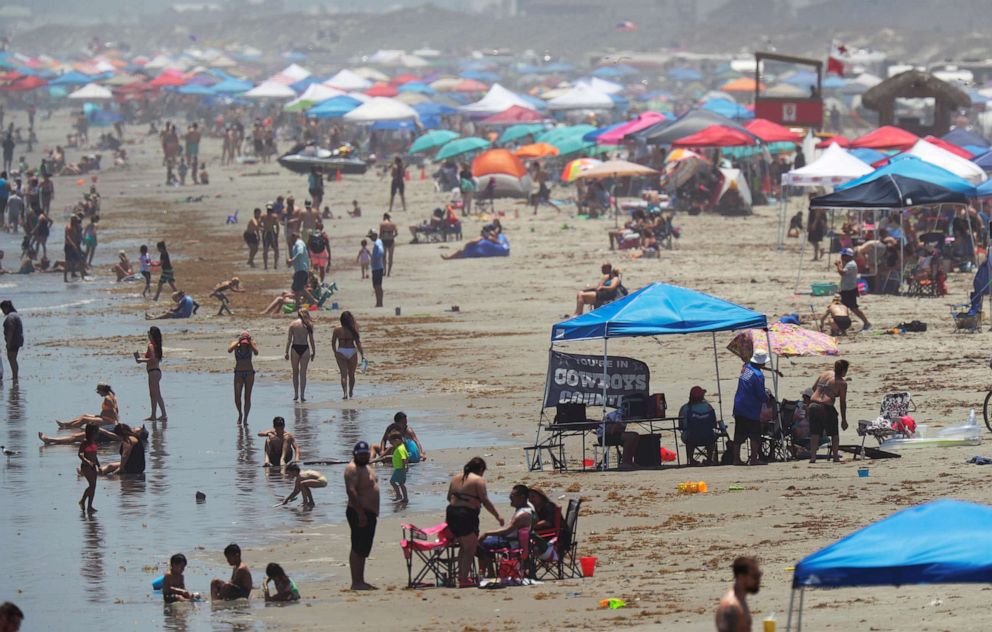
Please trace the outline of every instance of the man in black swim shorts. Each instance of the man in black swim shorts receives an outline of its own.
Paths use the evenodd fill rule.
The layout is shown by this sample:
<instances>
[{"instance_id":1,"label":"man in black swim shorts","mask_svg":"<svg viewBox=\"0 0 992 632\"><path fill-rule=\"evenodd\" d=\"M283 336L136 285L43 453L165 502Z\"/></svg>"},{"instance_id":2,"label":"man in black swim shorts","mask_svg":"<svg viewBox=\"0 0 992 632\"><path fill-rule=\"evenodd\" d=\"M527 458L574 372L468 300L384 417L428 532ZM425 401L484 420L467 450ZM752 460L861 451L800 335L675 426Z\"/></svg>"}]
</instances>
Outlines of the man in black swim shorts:
<instances>
[{"instance_id":1,"label":"man in black swim shorts","mask_svg":"<svg viewBox=\"0 0 992 632\"><path fill-rule=\"evenodd\" d=\"M346 516L351 532L351 548L349 560L352 581L351 590L375 590L376 586L366 583L364 576L365 563L371 552L374 539L380 504L380 493L376 473L368 466L370 459L370 446L364 441L358 441L353 448L353 460L345 467L344 478L348 501Z\"/></svg>"}]
</instances>

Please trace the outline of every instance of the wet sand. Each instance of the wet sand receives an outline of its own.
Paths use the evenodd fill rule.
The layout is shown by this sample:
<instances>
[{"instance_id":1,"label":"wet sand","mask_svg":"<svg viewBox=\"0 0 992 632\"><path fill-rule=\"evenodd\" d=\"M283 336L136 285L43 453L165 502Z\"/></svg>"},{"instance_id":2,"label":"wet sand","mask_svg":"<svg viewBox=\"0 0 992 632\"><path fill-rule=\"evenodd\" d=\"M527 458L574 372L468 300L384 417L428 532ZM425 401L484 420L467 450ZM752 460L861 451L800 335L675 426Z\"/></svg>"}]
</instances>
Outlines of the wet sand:
<instances>
[{"instance_id":1,"label":"wet sand","mask_svg":"<svg viewBox=\"0 0 992 632\"><path fill-rule=\"evenodd\" d=\"M629 289L661 280L701 290L773 315L825 309L825 300L793 294L799 242L791 239L783 252L774 250L776 209L763 206L750 218L676 217L684 236L658 259L630 259L627 253L609 253L606 232L613 220L583 220L543 207L538 215L510 201L499 203L513 254L503 259L442 261L458 244L410 245L406 224L422 222L443 199L415 170L407 186L409 211L393 213L401 229L393 275L385 280L386 307L375 310L370 283L362 280L355 259L363 235L377 225L388 199L388 182L370 174L327 183L326 202L340 218L353 198L360 201L365 217L331 220L332 274L341 292L332 299L356 315L371 364L354 404L341 402L337 371L328 353L336 311L317 315L318 360L312 367L309 399L321 407L434 410L461 429L495 432L518 446L427 450L432 464L453 473L471 456L486 453L493 499L506 511L506 494L516 481L538 484L553 498L583 497L579 530L580 554L599 557L596 577L500 591L405 590L406 570L399 547L400 521L429 526L443 519L444 482L410 492L436 496L436 510L386 518L380 523L367 578L382 589L369 595L347 592L347 528L332 522L276 530L286 541L250 549L244 558L260 573L267 561L277 561L301 581L304 605L272 609L255 604L245 616L292 629L342 629L365 623L393 630L402 611L403 627L429 626L445 630L511 630L566 624L581 628L712 629L712 609L730 580L729 564L737 554L758 555L765 569L762 592L751 600L756 617L776 612L782 622L788 603L791 565L809 553L895 510L941 496L980 500L992 472L963 463L982 447L910 450L900 459L870 463L871 477L858 479L857 464L775 464L758 468L669 469L628 473L527 473L522 447L533 440L540 407L551 325L573 310L576 290L594 281L602 260L620 265ZM119 246L136 258L136 244L168 240L179 284L203 305L196 319L165 323L169 371L229 372L226 344L247 326L263 346L257 367L268 381L285 383L286 411L292 410L288 365L281 359L287 318L251 316L289 283L289 273L246 269L242 232L251 208L288 191L305 198L305 179L270 165L218 167L219 141L207 138L202 145L213 183L206 187L165 188L156 138L127 148L134 158L128 171L105 170L98 183L104 202L99 260L107 264ZM913 391L917 420L933 428L963 423L971 406L980 408L988 378L986 334L954 334L946 303L965 301L971 275L952 274L944 300L865 296L863 303L877 330L841 340L842 355L852 362L849 419L874 418L882 394L896 389ZM810 627L838 626L879 629L983 630L986 600L977 586L807 592L805 624ZM664 392L676 410L694 383L705 387L716 407L712 339L706 335L615 341L609 351L642 359L652 368L652 392ZM829 362L812 358L783 361L779 395L795 398ZM717 335L724 414L729 419L739 362L725 347L732 335ZM250 293L232 296L233 317L213 317L217 304L205 298L213 284L237 274ZM172 552L151 545L139 588L108 608L157 599L145 587ZM110 332L69 340L91 357L132 350ZM129 323L156 306L134 294L135 285L111 289ZM25 381L64 341L34 342L22 360ZM162 625L219 626L208 604L185 614L167 614ZM930 324L928 333L890 336L880 330L915 318ZM214 574L227 573L218 554L199 549L194 562ZM683 480L707 480L711 493L680 497L674 486ZM57 178L57 206L81 193L71 178ZM50 430L50 420L31 419L23 440L30 448L35 430ZM599 598L626 598L628 609L598 611ZM227 535L215 533L191 537L187 553ZM834 280L835 274L822 265L803 281ZM463 226L466 239L476 236L483 221L471 218ZM595 354L597 343L574 343L566 351ZM339 476L331 472L329 493L341 493ZM842 443L860 442L852 429L842 435ZM239 208L239 225L223 224ZM144 401L144 391L127 393L134 402ZM206 195L200 203L179 202L190 196ZM232 405L229 420L232 441L236 440ZM10 266L11 240L2 238ZM228 387L214 395L229 402ZM52 237L59 244L61 217ZM372 395L370 384L389 387ZM484 516L483 529L497 526Z\"/></svg>"}]
</instances>

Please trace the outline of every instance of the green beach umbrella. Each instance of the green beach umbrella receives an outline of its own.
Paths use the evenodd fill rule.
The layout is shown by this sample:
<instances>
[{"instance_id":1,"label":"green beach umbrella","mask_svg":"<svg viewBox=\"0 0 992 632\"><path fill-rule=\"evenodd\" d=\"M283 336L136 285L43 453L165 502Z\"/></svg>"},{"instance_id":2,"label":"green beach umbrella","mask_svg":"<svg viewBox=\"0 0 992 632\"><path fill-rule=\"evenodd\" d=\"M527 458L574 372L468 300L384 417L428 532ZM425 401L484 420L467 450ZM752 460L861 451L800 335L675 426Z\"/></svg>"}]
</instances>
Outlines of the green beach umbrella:
<instances>
[{"instance_id":1,"label":"green beach umbrella","mask_svg":"<svg viewBox=\"0 0 992 632\"><path fill-rule=\"evenodd\" d=\"M459 134L450 130L432 130L415 139L409 148L408 153L413 154L427 151L436 147L441 146L459 137Z\"/></svg>"},{"instance_id":2,"label":"green beach umbrella","mask_svg":"<svg viewBox=\"0 0 992 632\"><path fill-rule=\"evenodd\" d=\"M588 133L597 129L594 125L583 124L581 125L568 126L555 128L548 130L536 138L534 142L545 142L554 145L558 141L575 136L581 137Z\"/></svg>"},{"instance_id":3,"label":"green beach umbrella","mask_svg":"<svg viewBox=\"0 0 992 632\"><path fill-rule=\"evenodd\" d=\"M497 142L499 145L510 143L530 135L542 132L546 127L542 124L517 124L509 127L502 133Z\"/></svg>"},{"instance_id":4,"label":"green beach umbrella","mask_svg":"<svg viewBox=\"0 0 992 632\"><path fill-rule=\"evenodd\" d=\"M487 148L492 144L489 141L478 137L467 137L453 140L444 145L438 152L435 157L435 161L438 161Z\"/></svg>"},{"instance_id":5,"label":"green beach umbrella","mask_svg":"<svg viewBox=\"0 0 992 632\"><path fill-rule=\"evenodd\" d=\"M596 143L591 141L586 141L582 138L583 134L576 134L578 135L569 136L562 139L549 142L559 149L559 156L569 155L587 150L596 147Z\"/></svg>"}]
</instances>

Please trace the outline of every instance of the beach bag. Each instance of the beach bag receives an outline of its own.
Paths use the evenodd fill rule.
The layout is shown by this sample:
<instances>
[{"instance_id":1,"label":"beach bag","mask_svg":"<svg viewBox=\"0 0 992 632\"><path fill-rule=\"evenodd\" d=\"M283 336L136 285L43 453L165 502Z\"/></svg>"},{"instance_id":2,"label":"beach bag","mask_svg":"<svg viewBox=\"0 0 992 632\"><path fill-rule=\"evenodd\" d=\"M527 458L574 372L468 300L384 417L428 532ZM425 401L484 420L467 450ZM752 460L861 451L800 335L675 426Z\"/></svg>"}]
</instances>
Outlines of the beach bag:
<instances>
[{"instance_id":1,"label":"beach bag","mask_svg":"<svg viewBox=\"0 0 992 632\"><path fill-rule=\"evenodd\" d=\"M420 452L415 441L411 439L405 439L404 443L408 453L408 462L411 464L420 462L421 458Z\"/></svg>"},{"instance_id":2,"label":"beach bag","mask_svg":"<svg viewBox=\"0 0 992 632\"><path fill-rule=\"evenodd\" d=\"M314 232L310 235L308 247L311 252L318 254L324 252L325 246L325 239L321 233Z\"/></svg>"},{"instance_id":3,"label":"beach bag","mask_svg":"<svg viewBox=\"0 0 992 632\"><path fill-rule=\"evenodd\" d=\"M927 324L922 322L918 320L914 320L907 323L901 323L898 328L906 332L927 332Z\"/></svg>"}]
</instances>

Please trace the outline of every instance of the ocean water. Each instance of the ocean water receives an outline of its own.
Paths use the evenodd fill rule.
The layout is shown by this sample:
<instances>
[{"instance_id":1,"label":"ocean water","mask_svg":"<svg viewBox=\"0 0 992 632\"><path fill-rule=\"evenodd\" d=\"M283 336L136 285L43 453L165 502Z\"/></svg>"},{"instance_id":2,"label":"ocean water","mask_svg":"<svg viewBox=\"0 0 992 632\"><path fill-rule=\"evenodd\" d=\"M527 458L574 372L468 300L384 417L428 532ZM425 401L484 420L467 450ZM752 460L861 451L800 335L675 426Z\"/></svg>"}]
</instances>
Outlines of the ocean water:
<instances>
[{"instance_id":1,"label":"ocean water","mask_svg":"<svg viewBox=\"0 0 992 632\"><path fill-rule=\"evenodd\" d=\"M344 520L343 465L313 466L327 476L330 486L315 491L316 509L272 508L292 488L279 471L262 468L264 439L256 435L280 414L303 447L304 459L347 459L356 440L377 441L395 411L374 408L375 394L391 392L389 385L376 386L373 379L359 379L355 409L324 406L320 401L339 400L339 383L310 382L307 405L293 406L288 376L257 375L250 425L238 425L233 405L231 373L185 373L164 360L162 387L169 414L168 422L148 422L147 468L144 476L99 478L93 516L82 513L76 504L86 484L77 472L76 446L42 446L37 432L60 436L55 420L99 411L100 397L93 391L97 382L109 382L119 397L122 421L138 427L149 410L145 370L128 355L113 349L93 353L70 344L74 339L113 335L133 340L133 350L143 349L148 323L135 315L115 313L115 298L103 291L108 279L64 285L60 275L0 276L0 298L11 298L24 319L27 341L20 384L13 385L8 372L0 386L0 443L20 454L0 459L0 531L4 539L0 600L14 600L26 613L25 631L67 629L85 621L110 630L254 630L253 609L264 607L259 599L251 603L166 607L149 585L173 552L185 552L191 563L186 575L190 589L208 593L210 577L230 575L220 551L231 540L247 545L272 541L287 531ZM501 444L497 436L459 431L457 422L433 411L407 410L411 424L428 450ZM443 499L421 491L447 478L447 472L429 461L414 467L409 475L410 506L404 511L443 510ZM160 320L168 345L177 345L185 324ZM117 459L116 444L100 447L101 464ZM388 483L383 485L383 516L393 512ZM196 503L195 492L205 492L206 502ZM343 560L347 551L327 552Z\"/></svg>"}]
</instances>

